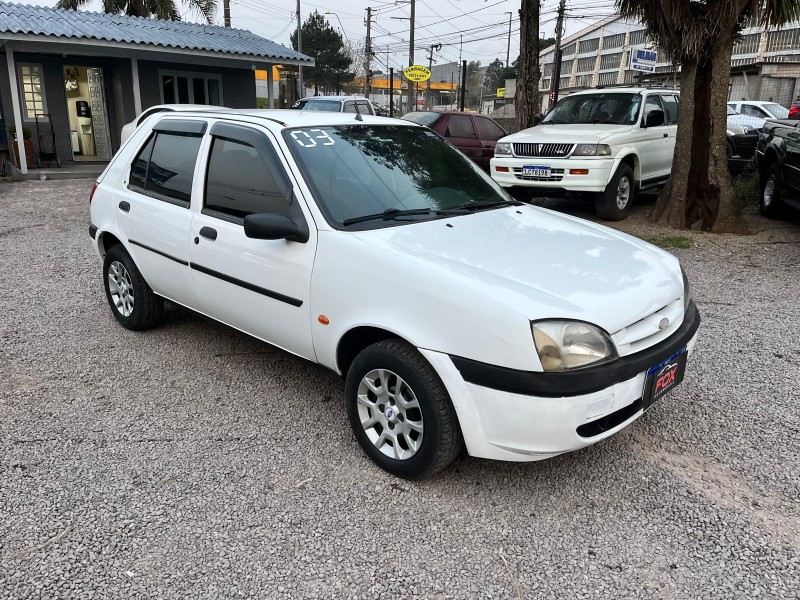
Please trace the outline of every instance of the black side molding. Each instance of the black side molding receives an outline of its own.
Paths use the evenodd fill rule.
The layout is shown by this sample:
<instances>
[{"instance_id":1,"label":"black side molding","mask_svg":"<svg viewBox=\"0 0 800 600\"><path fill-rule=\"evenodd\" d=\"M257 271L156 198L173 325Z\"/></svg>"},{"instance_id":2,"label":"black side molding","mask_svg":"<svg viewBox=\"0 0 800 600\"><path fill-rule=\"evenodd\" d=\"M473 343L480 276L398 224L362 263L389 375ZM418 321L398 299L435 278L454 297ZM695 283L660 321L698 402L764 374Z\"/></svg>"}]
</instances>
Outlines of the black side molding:
<instances>
[{"instance_id":1,"label":"black side molding","mask_svg":"<svg viewBox=\"0 0 800 600\"><path fill-rule=\"evenodd\" d=\"M629 379L657 364L687 345L697 331L701 321L699 312L694 302L690 303L683 322L678 330L670 337L656 345L637 353L622 357L611 363L565 372L540 372L522 371L484 363L461 357L451 355L450 358L465 380L476 385L506 392L543 397L565 397L592 393Z\"/></svg>"},{"instance_id":2,"label":"black side molding","mask_svg":"<svg viewBox=\"0 0 800 600\"><path fill-rule=\"evenodd\" d=\"M205 274L219 279L231 284L236 285L271 298L291 305L299 308L303 303L303 301L250 283L213 270L191 262L190 267L193 269Z\"/></svg>"},{"instance_id":3,"label":"black side molding","mask_svg":"<svg viewBox=\"0 0 800 600\"><path fill-rule=\"evenodd\" d=\"M170 255L166 253L141 243L132 239L129 239L128 242L133 245L137 246L154 253L185 266L189 265L188 261L183 260Z\"/></svg>"},{"instance_id":4,"label":"black side molding","mask_svg":"<svg viewBox=\"0 0 800 600\"><path fill-rule=\"evenodd\" d=\"M90 224L89 229L89 233L90 237L94 240L96 237L96 233L97 235L98 228L92 224Z\"/></svg>"}]
</instances>

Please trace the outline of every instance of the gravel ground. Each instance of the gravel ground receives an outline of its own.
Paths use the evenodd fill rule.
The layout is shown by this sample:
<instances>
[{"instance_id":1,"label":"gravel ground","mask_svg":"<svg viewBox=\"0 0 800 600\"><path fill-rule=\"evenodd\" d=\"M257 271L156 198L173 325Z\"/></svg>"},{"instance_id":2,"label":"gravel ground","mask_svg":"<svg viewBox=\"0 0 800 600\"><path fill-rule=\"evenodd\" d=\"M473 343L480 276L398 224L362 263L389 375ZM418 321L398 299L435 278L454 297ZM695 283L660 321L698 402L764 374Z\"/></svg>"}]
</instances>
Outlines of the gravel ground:
<instances>
[{"instance_id":1,"label":"gravel ground","mask_svg":"<svg viewBox=\"0 0 800 600\"><path fill-rule=\"evenodd\" d=\"M689 274L705 323L684 383L628 429L595 447L539 463L509 464L462 457L442 475L416 484L393 478L372 465L360 452L346 422L342 382L333 374L183 310L170 307L163 327L137 335L117 326L103 296L100 265L87 236L89 180L0 184L0 598L240 598L800 598L800 417L797 388L800 370L800 222L773 223L749 216L755 235L740 237L690 233L692 248L676 251ZM621 227L649 235L669 234L643 223L641 210ZM563 208L589 217L581 206L564 202Z\"/></svg>"}]
</instances>

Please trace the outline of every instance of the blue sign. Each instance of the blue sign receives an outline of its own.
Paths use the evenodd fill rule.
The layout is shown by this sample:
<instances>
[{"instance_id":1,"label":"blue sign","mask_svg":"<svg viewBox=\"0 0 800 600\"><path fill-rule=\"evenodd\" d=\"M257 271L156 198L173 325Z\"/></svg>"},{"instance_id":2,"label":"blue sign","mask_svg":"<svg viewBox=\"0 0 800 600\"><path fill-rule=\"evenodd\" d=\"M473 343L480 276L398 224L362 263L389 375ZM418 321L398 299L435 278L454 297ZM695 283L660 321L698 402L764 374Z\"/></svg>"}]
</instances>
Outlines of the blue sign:
<instances>
[{"instance_id":1,"label":"blue sign","mask_svg":"<svg viewBox=\"0 0 800 600\"><path fill-rule=\"evenodd\" d=\"M634 49L631 51L630 70L637 70L651 73L655 71L657 59L657 55L656 51L640 49Z\"/></svg>"}]
</instances>

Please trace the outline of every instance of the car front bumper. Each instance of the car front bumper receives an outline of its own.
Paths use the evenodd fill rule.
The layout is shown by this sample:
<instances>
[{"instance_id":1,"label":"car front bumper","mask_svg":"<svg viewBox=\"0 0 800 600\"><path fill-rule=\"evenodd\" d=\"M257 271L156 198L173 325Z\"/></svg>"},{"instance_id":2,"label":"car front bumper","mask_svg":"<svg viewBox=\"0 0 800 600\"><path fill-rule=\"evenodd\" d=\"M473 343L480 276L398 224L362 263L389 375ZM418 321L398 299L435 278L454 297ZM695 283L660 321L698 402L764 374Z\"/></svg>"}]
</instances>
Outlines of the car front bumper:
<instances>
[{"instance_id":1,"label":"car front bumper","mask_svg":"<svg viewBox=\"0 0 800 600\"><path fill-rule=\"evenodd\" d=\"M700 316L693 304L681 329L649 352L645 350L639 358L622 357L609 375L610 362L602 371L600 366L589 376L547 378L550 374L510 371L503 378L503 368L473 369L467 360L428 350L420 350L436 370L447 388L454 405L469 454L476 457L519 462L540 460L592 445L616 433L643 414L643 395L647 369L672 356L675 351L685 348L690 357L696 342ZM594 389L607 377L620 380L599 389ZM523 391L526 386L537 387L542 395L536 395ZM632 374L630 370L642 364L649 365ZM565 390L565 394L558 394L559 387Z\"/></svg>"},{"instance_id":2,"label":"car front bumper","mask_svg":"<svg viewBox=\"0 0 800 600\"><path fill-rule=\"evenodd\" d=\"M603 192L620 162L611 158L571 158L567 159L547 158L493 157L490 162L490 176L503 187L517 187L566 190L580 192ZM527 166L549 167L552 175L548 178L524 176L521 171ZM498 172L498 167L507 170Z\"/></svg>"}]
</instances>

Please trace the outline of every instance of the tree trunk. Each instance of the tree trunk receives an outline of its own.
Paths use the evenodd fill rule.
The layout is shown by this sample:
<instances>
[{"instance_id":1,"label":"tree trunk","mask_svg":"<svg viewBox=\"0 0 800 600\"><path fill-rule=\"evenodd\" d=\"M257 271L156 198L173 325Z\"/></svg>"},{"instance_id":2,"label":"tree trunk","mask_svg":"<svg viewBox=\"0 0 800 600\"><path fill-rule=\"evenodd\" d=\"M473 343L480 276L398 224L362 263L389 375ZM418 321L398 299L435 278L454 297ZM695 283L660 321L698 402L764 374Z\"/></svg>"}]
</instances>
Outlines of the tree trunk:
<instances>
[{"instance_id":1,"label":"tree trunk","mask_svg":"<svg viewBox=\"0 0 800 600\"><path fill-rule=\"evenodd\" d=\"M540 77L539 56L539 21L541 0L522 0L519 12L520 20L520 49L515 100L516 118L520 130L534 126L534 118L540 109L540 102L538 86Z\"/></svg>"},{"instance_id":2,"label":"tree trunk","mask_svg":"<svg viewBox=\"0 0 800 600\"><path fill-rule=\"evenodd\" d=\"M682 229L690 227L717 232L743 232L745 227L741 217L742 206L732 186L728 167L727 144L727 107L732 40L729 35L708 41L696 62L684 60L682 65L680 105L676 146L670 179L660 195L651 219L659 224Z\"/></svg>"}]
</instances>

